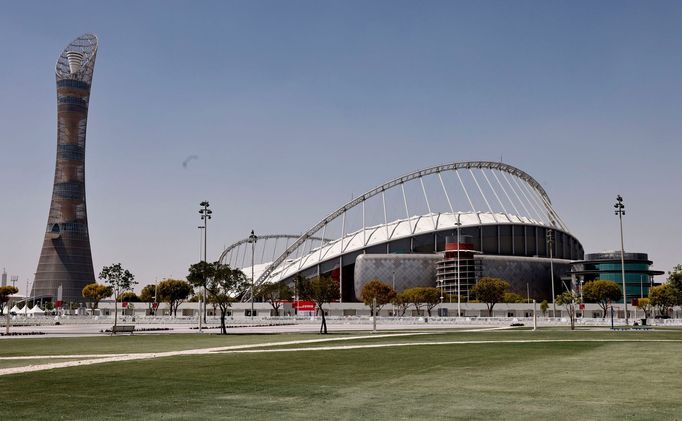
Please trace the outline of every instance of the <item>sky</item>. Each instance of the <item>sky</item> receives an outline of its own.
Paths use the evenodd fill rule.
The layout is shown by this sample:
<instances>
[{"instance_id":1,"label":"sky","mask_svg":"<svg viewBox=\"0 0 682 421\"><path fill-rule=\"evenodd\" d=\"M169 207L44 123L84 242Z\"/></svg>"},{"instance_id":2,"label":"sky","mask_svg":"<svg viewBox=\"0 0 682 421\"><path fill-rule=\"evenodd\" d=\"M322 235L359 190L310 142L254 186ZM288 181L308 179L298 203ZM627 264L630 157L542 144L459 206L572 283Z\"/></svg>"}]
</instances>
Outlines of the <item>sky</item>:
<instances>
[{"instance_id":1,"label":"sky","mask_svg":"<svg viewBox=\"0 0 682 421\"><path fill-rule=\"evenodd\" d=\"M224 247L247 236L252 228L258 233L301 233L351 198L387 181L420 168L461 160L500 160L525 170L543 185L557 210L588 253L620 248L618 220L612 209L617 193L625 200L624 234L626 250L649 253L656 269L668 271L681 261L682 209L680 158L682 154L682 2L674 1L158 1L80 2L0 2L0 43L4 56L0 70L0 222L0 267L19 277L21 293L37 268L52 191L56 145L56 101L54 65L62 49L79 34L93 31L100 39L89 110L86 162L88 216L95 272L116 261L133 272L141 286L166 277L185 278L188 266L199 260L199 201L209 200L214 213L208 228L208 259L216 259ZM183 168L182 162L191 155L198 156Z\"/></svg>"}]
</instances>

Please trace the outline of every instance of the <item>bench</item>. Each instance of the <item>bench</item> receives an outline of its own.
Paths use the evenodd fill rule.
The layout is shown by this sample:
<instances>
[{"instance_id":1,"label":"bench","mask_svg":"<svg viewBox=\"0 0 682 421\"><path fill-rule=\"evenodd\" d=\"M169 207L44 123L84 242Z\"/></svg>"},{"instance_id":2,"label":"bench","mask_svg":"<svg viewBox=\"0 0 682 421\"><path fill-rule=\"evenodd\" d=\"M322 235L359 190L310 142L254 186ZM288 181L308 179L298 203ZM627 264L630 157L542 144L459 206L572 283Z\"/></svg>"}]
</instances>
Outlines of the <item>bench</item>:
<instances>
[{"instance_id":1,"label":"bench","mask_svg":"<svg viewBox=\"0 0 682 421\"><path fill-rule=\"evenodd\" d=\"M117 326L113 326L111 330L112 334L121 333L129 333L132 335L134 331L135 326L133 325L115 325Z\"/></svg>"},{"instance_id":2,"label":"bench","mask_svg":"<svg viewBox=\"0 0 682 421\"><path fill-rule=\"evenodd\" d=\"M644 331L652 330L652 326L648 326L644 325L645 326L633 326L632 330L646 330Z\"/></svg>"},{"instance_id":3,"label":"bench","mask_svg":"<svg viewBox=\"0 0 682 421\"><path fill-rule=\"evenodd\" d=\"M614 327L610 329L613 331L639 331L639 330L643 331L647 331L652 330L652 326L634 326L630 327Z\"/></svg>"}]
</instances>

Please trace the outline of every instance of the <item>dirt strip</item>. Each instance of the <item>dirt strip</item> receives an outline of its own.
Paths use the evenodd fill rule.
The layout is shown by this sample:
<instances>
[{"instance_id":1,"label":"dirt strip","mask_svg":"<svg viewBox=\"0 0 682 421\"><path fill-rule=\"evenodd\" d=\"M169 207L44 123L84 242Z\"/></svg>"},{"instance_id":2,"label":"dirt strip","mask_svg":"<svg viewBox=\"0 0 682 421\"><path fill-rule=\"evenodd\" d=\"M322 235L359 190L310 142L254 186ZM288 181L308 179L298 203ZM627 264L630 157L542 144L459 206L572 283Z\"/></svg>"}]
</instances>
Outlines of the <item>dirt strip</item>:
<instances>
[{"instance_id":1,"label":"dirt strip","mask_svg":"<svg viewBox=\"0 0 682 421\"><path fill-rule=\"evenodd\" d=\"M425 342L417 342L374 344L352 345L327 346L300 348L255 349L251 350L233 350L221 351L218 353L263 353L286 352L313 351L346 350L414 346L445 345L493 344L514 344L537 343L563 343L567 342L580 343L589 343L593 342L598 343L612 342L645 343L674 342L681 343L682 340L666 339L569 339L565 340L559 339L554 340L548 339L547 340L540 339L536 340L491 340L469 341L447 341Z\"/></svg>"},{"instance_id":2,"label":"dirt strip","mask_svg":"<svg viewBox=\"0 0 682 421\"><path fill-rule=\"evenodd\" d=\"M188 355L198 355L244 349L305 344L325 342L394 337L438 334L436 332L419 332L415 333L405 333L379 334L360 336L343 337L290 341L250 344L221 347L147 353L80 355L48 355L0 357L1 360L27 359L67 359L88 358L80 360L32 365L0 369L0 376L63 368L98 364L111 362L128 361Z\"/></svg>"}]
</instances>

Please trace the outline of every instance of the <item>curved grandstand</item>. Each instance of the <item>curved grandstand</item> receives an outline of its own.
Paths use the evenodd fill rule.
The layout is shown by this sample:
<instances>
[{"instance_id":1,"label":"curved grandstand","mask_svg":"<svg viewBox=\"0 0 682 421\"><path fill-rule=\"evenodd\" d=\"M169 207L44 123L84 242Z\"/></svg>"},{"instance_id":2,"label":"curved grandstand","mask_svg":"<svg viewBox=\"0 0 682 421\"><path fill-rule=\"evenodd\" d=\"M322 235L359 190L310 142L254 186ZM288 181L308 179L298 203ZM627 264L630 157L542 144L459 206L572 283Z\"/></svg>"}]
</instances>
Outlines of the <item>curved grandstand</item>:
<instances>
[{"instance_id":1,"label":"curved grandstand","mask_svg":"<svg viewBox=\"0 0 682 421\"><path fill-rule=\"evenodd\" d=\"M550 267L554 267L556 291L561 291L561 277L567 273L570 261L583 258L583 247L571 233L552 205L547 193L535 179L520 169L500 162L468 161L441 165L413 172L376 187L340 207L300 235L260 236L257 247L252 248L247 239L237 242L222 253L221 262L242 268L247 275L251 274L252 249L256 285L267 282L292 281L297 274L309 277L328 273L339 281L343 301L356 301L363 285L372 278L379 278L400 290L412 286L446 286L447 273L435 271L447 271L448 265L442 265L446 250L468 250L470 283L483 276L499 276L511 282L513 291L537 298L551 298ZM272 250L266 250L267 240L279 241Z\"/></svg>"}]
</instances>

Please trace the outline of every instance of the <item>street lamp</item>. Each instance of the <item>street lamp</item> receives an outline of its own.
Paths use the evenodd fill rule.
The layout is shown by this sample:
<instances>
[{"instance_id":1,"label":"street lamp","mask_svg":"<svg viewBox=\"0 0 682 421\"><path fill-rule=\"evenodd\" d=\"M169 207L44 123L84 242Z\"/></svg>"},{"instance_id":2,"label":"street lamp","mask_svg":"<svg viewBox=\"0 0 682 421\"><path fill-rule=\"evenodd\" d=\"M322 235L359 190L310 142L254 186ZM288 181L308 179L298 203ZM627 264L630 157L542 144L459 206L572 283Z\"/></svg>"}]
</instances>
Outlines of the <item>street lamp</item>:
<instances>
[{"instance_id":1,"label":"street lamp","mask_svg":"<svg viewBox=\"0 0 682 421\"><path fill-rule=\"evenodd\" d=\"M583 286L584 280L580 279L578 283L578 285L580 296L580 300L579 309L581 310L580 315L581 313L581 318L585 318L585 309L583 295ZM578 278L576 275L576 280L578 280Z\"/></svg>"},{"instance_id":2,"label":"street lamp","mask_svg":"<svg viewBox=\"0 0 682 421\"><path fill-rule=\"evenodd\" d=\"M461 315L461 279L460 270L461 262L460 257L461 239L460 237L461 225L460 218L462 213L458 212L456 225L457 229L457 317L459 318Z\"/></svg>"},{"instance_id":3,"label":"street lamp","mask_svg":"<svg viewBox=\"0 0 682 421\"><path fill-rule=\"evenodd\" d=\"M254 281L255 283L254 276L254 265L255 245L258 238L255 234L253 229L247 241L252 244L251 269L251 320L254 316Z\"/></svg>"},{"instance_id":4,"label":"street lamp","mask_svg":"<svg viewBox=\"0 0 682 421\"><path fill-rule=\"evenodd\" d=\"M553 235L553 230L548 228L546 234L547 245L549 252L550 265L551 287L552 294L553 312L553 316L556 317L556 300L554 282L553 259L553 244L554 240Z\"/></svg>"},{"instance_id":5,"label":"street lamp","mask_svg":"<svg viewBox=\"0 0 682 421\"><path fill-rule=\"evenodd\" d=\"M210 205L208 201L202 201L200 204L201 208L199 212L204 223L203 227L204 241L204 252L203 261L207 263L207 224L208 220L212 218L212 210L208 209ZM199 312L200 310L199 318L201 323L202 312L204 318L204 322L206 322L206 314L205 312L206 308L205 304L206 298L206 285L207 279L204 279L204 284L202 298L199 303ZM203 304L203 312L202 309L202 302Z\"/></svg>"},{"instance_id":6,"label":"street lamp","mask_svg":"<svg viewBox=\"0 0 682 421\"><path fill-rule=\"evenodd\" d=\"M621 252L621 267L622 281L623 295L625 315L625 320L626 326L628 323L628 313L627 304L626 285L625 281L624 258L624 251L623 230L622 217L625 213L624 209L625 207L621 195L617 195L617 201L614 205L615 211L615 215L619 216L620 228Z\"/></svg>"},{"instance_id":7,"label":"street lamp","mask_svg":"<svg viewBox=\"0 0 682 421\"><path fill-rule=\"evenodd\" d=\"M203 255L202 246L203 234L201 230L205 229L203 225L196 227L199 229L200 235L200 239L199 246L200 244L199 251L199 255L200 261L204 259L202 257Z\"/></svg>"},{"instance_id":8,"label":"street lamp","mask_svg":"<svg viewBox=\"0 0 682 421\"><path fill-rule=\"evenodd\" d=\"M392 273L392 287L394 292L397 296L397 293L395 289L395 270L393 270ZM395 318L396 316L395 301L393 301L392 304L393 317Z\"/></svg>"},{"instance_id":9,"label":"street lamp","mask_svg":"<svg viewBox=\"0 0 682 421\"><path fill-rule=\"evenodd\" d=\"M199 298L198 302L199 306L199 315L198 319L199 329L199 333L203 333L202 326L202 291L199 291ZM197 227L199 231L200 235L199 250L199 254L200 262L202 259L202 231L206 228L202 225ZM158 289L158 284L157 286L157 291Z\"/></svg>"}]
</instances>

